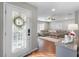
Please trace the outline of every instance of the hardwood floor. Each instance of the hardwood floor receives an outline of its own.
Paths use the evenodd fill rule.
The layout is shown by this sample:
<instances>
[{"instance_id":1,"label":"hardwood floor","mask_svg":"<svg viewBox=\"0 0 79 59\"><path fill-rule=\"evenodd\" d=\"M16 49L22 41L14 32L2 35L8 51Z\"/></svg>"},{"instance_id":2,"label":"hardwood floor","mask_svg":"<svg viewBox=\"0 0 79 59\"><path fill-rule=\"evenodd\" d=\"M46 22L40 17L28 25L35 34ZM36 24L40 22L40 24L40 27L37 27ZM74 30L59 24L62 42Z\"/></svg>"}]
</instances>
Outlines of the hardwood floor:
<instances>
[{"instance_id":1,"label":"hardwood floor","mask_svg":"<svg viewBox=\"0 0 79 59\"><path fill-rule=\"evenodd\" d=\"M34 52L29 56L27 57L55 57L55 54L50 53L52 52L42 51L36 51L38 52Z\"/></svg>"},{"instance_id":2,"label":"hardwood floor","mask_svg":"<svg viewBox=\"0 0 79 59\"><path fill-rule=\"evenodd\" d=\"M27 56L30 57L55 57L56 52L55 49L56 49L54 43L50 42L46 40L44 40L44 42L42 43L44 43L41 48L39 46L39 50L32 52L31 55Z\"/></svg>"}]
</instances>

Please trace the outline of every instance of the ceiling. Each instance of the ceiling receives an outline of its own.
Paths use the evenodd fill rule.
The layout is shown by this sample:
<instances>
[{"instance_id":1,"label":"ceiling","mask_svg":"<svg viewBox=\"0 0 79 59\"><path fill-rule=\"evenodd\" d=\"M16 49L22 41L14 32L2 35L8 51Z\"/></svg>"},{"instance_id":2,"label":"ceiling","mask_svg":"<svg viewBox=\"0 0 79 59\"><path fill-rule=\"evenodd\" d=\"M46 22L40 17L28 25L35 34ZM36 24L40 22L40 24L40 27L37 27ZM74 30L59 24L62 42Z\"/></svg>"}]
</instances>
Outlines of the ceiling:
<instances>
[{"instance_id":1,"label":"ceiling","mask_svg":"<svg viewBox=\"0 0 79 59\"><path fill-rule=\"evenodd\" d=\"M60 19L63 18L67 17L70 18L74 18L74 15L75 11L79 10L79 2L28 2L29 4L33 4L32 5L37 7L38 9L38 17L40 17L45 18L49 16L53 16L59 19L60 17ZM54 8L57 10L54 12L52 12L51 9Z\"/></svg>"}]
</instances>

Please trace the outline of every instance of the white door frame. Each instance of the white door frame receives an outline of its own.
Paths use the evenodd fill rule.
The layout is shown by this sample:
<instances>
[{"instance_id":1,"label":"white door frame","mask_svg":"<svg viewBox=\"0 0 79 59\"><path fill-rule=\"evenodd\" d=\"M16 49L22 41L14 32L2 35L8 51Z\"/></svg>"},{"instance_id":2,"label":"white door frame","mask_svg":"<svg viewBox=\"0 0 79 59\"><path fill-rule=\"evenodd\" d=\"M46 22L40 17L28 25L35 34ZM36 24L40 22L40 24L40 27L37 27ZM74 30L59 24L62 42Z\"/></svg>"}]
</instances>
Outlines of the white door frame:
<instances>
[{"instance_id":1,"label":"white door frame","mask_svg":"<svg viewBox=\"0 0 79 59\"><path fill-rule=\"evenodd\" d=\"M4 9L3 14L3 56L7 56L6 53L6 47L7 49L6 44L6 4L9 4L7 3L3 3L3 11ZM26 52L25 51L25 53L26 53Z\"/></svg>"},{"instance_id":2,"label":"white door frame","mask_svg":"<svg viewBox=\"0 0 79 59\"><path fill-rule=\"evenodd\" d=\"M5 53L6 49L6 45L5 47L6 43L5 45L6 41L6 38L5 40L6 36L5 26L6 24L5 25L6 21L6 17L5 19L6 15L6 4L7 3L3 2L3 57L7 56L6 55L6 51Z\"/></svg>"}]
</instances>

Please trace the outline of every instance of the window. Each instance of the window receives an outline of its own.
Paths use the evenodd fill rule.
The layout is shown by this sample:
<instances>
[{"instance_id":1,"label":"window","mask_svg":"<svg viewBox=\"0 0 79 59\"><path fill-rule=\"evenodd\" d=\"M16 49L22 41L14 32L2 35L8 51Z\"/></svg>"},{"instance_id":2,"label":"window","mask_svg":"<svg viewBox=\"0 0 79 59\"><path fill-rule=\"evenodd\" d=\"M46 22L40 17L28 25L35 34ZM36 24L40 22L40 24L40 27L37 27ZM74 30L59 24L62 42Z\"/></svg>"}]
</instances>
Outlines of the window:
<instances>
[{"instance_id":1,"label":"window","mask_svg":"<svg viewBox=\"0 0 79 59\"><path fill-rule=\"evenodd\" d=\"M37 32L41 32L40 31L45 29L45 23L38 23L37 28Z\"/></svg>"},{"instance_id":2,"label":"window","mask_svg":"<svg viewBox=\"0 0 79 59\"><path fill-rule=\"evenodd\" d=\"M40 24L40 30L44 30L45 28L45 24L43 23L44 24Z\"/></svg>"}]
</instances>

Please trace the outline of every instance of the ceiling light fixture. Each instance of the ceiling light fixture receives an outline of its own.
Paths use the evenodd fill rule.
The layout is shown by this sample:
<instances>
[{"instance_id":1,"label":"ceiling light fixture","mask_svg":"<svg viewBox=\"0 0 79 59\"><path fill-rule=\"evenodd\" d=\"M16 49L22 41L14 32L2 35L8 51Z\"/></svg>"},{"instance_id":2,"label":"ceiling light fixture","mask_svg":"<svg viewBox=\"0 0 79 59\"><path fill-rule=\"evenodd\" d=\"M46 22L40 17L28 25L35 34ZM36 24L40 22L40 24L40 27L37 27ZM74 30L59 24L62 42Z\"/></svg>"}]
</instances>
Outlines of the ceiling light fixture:
<instances>
[{"instance_id":1,"label":"ceiling light fixture","mask_svg":"<svg viewBox=\"0 0 79 59\"><path fill-rule=\"evenodd\" d=\"M69 18L65 17L64 19L67 20Z\"/></svg>"},{"instance_id":2,"label":"ceiling light fixture","mask_svg":"<svg viewBox=\"0 0 79 59\"><path fill-rule=\"evenodd\" d=\"M52 9L53 13L56 9L54 8Z\"/></svg>"}]
</instances>

